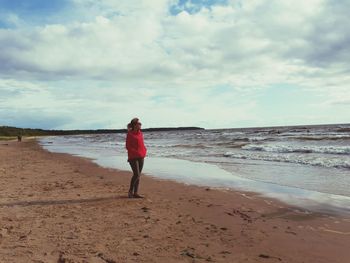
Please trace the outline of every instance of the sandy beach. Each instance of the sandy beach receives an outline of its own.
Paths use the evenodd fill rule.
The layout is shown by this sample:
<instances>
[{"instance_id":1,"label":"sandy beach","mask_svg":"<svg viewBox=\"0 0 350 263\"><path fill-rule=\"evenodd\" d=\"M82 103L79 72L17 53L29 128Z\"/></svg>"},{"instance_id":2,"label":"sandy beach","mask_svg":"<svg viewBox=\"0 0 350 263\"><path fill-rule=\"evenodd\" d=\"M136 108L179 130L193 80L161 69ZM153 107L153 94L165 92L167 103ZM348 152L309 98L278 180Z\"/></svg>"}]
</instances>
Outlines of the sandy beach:
<instances>
[{"instance_id":1,"label":"sandy beach","mask_svg":"<svg viewBox=\"0 0 350 263\"><path fill-rule=\"evenodd\" d=\"M145 199L127 199L127 192L131 173L100 167L89 160L64 154L51 153L44 150L33 140L25 140L20 143L13 141L0 141L0 262L93 262L168 262L308 262L347 263L350 259L350 218L343 215L329 215L304 211L270 199L264 198L253 193L215 190L203 187L189 186L174 182L157 180L146 176L141 177L140 193L144 195Z\"/></svg>"}]
</instances>

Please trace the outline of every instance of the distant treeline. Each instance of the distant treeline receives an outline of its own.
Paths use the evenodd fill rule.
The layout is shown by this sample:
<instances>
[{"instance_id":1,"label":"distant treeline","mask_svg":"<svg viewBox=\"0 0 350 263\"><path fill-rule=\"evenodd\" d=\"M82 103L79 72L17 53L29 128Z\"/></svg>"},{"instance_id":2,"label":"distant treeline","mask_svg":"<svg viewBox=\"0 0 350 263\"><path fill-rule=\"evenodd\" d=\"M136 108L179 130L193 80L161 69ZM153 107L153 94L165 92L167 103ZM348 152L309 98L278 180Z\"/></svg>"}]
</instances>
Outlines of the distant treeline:
<instances>
[{"instance_id":1,"label":"distant treeline","mask_svg":"<svg viewBox=\"0 0 350 263\"><path fill-rule=\"evenodd\" d=\"M108 129L86 130L48 130L40 129L20 128L5 126L0 126L0 136L35 136L58 135L68 135L91 134L102 134L121 133L125 133L127 129ZM142 132L159 131L194 130L201 130L204 128L194 127L177 127L175 128L155 128L143 129Z\"/></svg>"}]
</instances>

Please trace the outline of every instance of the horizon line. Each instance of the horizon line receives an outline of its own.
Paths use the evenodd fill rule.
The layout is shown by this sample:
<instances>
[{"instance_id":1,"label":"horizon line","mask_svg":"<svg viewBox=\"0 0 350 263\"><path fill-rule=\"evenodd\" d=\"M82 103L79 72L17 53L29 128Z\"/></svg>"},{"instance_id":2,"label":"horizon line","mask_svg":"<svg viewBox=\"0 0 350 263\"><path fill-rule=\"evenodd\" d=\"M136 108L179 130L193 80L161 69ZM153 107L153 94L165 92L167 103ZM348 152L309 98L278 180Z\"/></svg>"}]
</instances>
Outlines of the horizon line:
<instances>
[{"instance_id":1,"label":"horizon line","mask_svg":"<svg viewBox=\"0 0 350 263\"><path fill-rule=\"evenodd\" d=\"M214 128L208 128L196 126L181 126L155 127L151 127L142 129L142 130L155 129L185 129L191 128L195 129L214 130L236 129L244 129L265 128L275 128L294 127L298 127L302 126L309 127L320 126L341 125L350 125L350 121L349 123L334 123L312 124L302 124L284 125L262 126L256 126L236 127ZM5 125L1 125L0 127L5 127L23 129L31 129L35 130L36 129L40 130L53 131L81 131L88 130L92 131L105 130L128 130L125 128L106 128L84 129L79 129L81 128L73 129L52 129L38 128L18 127Z\"/></svg>"}]
</instances>

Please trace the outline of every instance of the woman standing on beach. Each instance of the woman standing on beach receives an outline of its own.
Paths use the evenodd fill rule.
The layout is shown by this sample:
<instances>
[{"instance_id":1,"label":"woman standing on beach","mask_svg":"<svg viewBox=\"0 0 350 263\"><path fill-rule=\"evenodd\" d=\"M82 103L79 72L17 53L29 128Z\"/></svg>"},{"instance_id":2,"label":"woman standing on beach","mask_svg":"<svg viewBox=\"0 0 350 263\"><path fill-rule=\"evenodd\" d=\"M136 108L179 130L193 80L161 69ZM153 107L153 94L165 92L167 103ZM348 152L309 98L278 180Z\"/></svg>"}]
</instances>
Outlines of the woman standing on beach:
<instances>
[{"instance_id":1,"label":"woman standing on beach","mask_svg":"<svg viewBox=\"0 0 350 263\"><path fill-rule=\"evenodd\" d=\"M126 148L128 152L128 161L130 165L133 172L133 175L131 179L128 195L129 198L143 198L138 193L138 189L140 177L144 162L144 158L147 150L144 143L143 135L141 131L141 124L138 118L133 118L129 124L127 125L128 131L126 139Z\"/></svg>"}]
</instances>

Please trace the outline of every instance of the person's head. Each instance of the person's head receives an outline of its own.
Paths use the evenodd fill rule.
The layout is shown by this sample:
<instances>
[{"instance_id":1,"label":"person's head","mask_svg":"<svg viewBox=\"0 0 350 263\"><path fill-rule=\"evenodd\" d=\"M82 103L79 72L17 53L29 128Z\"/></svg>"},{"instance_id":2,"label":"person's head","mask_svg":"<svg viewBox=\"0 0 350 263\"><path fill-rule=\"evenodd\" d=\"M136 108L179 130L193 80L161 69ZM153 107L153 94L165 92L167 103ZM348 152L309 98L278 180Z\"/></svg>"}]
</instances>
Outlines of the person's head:
<instances>
[{"instance_id":1,"label":"person's head","mask_svg":"<svg viewBox=\"0 0 350 263\"><path fill-rule=\"evenodd\" d=\"M130 132L130 130L136 131L140 130L141 126L141 123L140 123L138 118L133 118L127 126L127 128Z\"/></svg>"}]
</instances>

